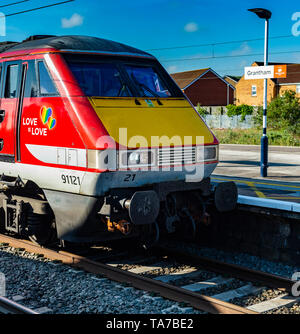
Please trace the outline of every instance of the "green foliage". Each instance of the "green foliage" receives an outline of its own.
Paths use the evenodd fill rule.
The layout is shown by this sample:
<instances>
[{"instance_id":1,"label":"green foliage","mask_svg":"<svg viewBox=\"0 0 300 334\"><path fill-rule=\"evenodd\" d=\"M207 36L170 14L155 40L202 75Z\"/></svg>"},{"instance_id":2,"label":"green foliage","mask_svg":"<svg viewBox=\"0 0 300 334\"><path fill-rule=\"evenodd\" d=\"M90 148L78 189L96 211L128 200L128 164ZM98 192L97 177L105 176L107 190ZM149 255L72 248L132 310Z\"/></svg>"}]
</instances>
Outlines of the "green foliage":
<instances>
[{"instance_id":1,"label":"green foliage","mask_svg":"<svg viewBox=\"0 0 300 334\"><path fill-rule=\"evenodd\" d=\"M209 114L209 113L205 108L201 107L202 106L198 103L197 107L196 108L196 109L199 113L201 116L205 116Z\"/></svg>"},{"instance_id":2,"label":"green foliage","mask_svg":"<svg viewBox=\"0 0 300 334\"><path fill-rule=\"evenodd\" d=\"M238 106L230 104L228 105L227 106L227 114L229 117L238 116L242 116L240 120L244 121L246 116L248 115L252 115L255 107L243 104Z\"/></svg>"},{"instance_id":3,"label":"green foliage","mask_svg":"<svg viewBox=\"0 0 300 334\"><path fill-rule=\"evenodd\" d=\"M257 128L262 129L263 121L263 108L264 107L260 106L256 108L255 109L253 113L253 119L254 123Z\"/></svg>"},{"instance_id":4,"label":"green foliage","mask_svg":"<svg viewBox=\"0 0 300 334\"><path fill-rule=\"evenodd\" d=\"M291 90L284 92L284 94L276 98L269 104L268 109L268 126L274 129L283 129L288 132L295 134L300 134L300 99L296 97L296 92Z\"/></svg>"},{"instance_id":5,"label":"green foliage","mask_svg":"<svg viewBox=\"0 0 300 334\"><path fill-rule=\"evenodd\" d=\"M214 132L221 144L235 144L256 145L260 145L262 133L261 129L244 129L246 130L238 129L228 129L224 130L214 129ZM269 143L270 145L287 146L300 146L300 136L294 135L288 131L276 130L269 130L268 133Z\"/></svg>"},{"instance_id":6,"label":"green foliage","mask_svg":"<svg viewBox=\"0 0 300 334\"><path fill-rule=\"evenodd\" d=\"M289 146L300 146L300 100L294 91L286 91L283 95L276 98L268 105L268 128L267 133L270 145ZM254 122L257 128L245 130L238 129L218 130L213 130L222 144L237 144L260 145L262 133L263 113L263 108L261 107L255 108L243 105L241 106L235 106L229 105L227 107L229 116L252 114L253 116Z\"/></svg>"}]
</instances>

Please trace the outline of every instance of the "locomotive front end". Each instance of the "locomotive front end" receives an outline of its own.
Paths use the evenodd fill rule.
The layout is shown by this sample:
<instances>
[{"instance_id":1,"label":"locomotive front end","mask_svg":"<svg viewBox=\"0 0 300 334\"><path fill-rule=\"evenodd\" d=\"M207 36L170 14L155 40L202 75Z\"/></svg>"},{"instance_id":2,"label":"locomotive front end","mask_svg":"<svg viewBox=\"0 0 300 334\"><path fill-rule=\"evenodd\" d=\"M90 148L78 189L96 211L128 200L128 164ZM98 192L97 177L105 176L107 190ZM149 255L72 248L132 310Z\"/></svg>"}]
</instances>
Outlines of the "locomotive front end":
<instances>
[{"instance_id":1,"label":"locomotive front end","mask_svg":"<svg viewBox=\"0 0 300 334\"><path fill-rule=\"evenodd\" d=\"M213 202L218 203L218 208L224 211L233 209L236 202L236 190L233 185L213 190L209 179L219 160L219 145L216 138L192 105L157 60L152 57L130 57L126 58L68 55L65 59L78 84L88 99L91 106L108 134L99 136L94 149L88 150L87 166L89 170L84 177L80 190L82 194L92 195L102 199L98 213L108 232L126 236L138 235L140 239L158 240L160 233L178 233L184 235L195 236L199 224L210 221L207 207Z\"/></svg>"}]
</instances>

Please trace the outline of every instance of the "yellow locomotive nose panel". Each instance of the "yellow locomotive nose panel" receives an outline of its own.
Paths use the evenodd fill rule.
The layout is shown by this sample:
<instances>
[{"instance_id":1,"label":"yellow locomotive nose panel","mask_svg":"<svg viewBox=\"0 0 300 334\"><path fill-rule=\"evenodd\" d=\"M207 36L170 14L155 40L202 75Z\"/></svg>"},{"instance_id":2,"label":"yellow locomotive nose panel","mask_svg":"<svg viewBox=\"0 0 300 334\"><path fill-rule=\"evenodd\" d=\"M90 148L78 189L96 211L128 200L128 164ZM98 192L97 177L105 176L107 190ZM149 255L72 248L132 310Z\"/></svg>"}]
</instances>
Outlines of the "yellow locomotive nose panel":
<instances>
[{"instance_id":1,"label":"yellow locomotive nose panel","mask_svg":"<svg viewBox=\"0 0 300 334\"><path fill-rule=\"evenodd\" d=\"M164 146L174 145L179 146L183 145L210 144L214 144L214 137L211 132L203 121L191 106L185 99L161 99L153 98L149 99L145 98L103 98L91 97L90 101L100 119L111 137L118 143L129 148L144 147L151 147L155 146L159 137L159 145ZM120 136L120 129L127 129L122 131Z\"/></svg>"}]
</instances>

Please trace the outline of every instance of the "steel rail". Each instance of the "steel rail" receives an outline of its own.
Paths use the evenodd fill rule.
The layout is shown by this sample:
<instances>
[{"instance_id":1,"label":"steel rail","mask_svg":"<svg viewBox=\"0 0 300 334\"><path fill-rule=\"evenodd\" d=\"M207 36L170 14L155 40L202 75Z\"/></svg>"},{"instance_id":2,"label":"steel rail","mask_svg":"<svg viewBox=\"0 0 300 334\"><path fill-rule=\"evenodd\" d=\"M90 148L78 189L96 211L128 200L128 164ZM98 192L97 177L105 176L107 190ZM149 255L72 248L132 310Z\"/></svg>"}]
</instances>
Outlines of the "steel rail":
<instances>
[{"instance_id":1,"label":"steel rail","mask_svg":"<svg viewBox=\"0 0 300 334\"><path fill-rule=\"evenodd\" d=\"M157 249L161 252L162 250L164 254L169 256L173 256L177 261L181 259L186 264L187 261L194 265L202 266L207 270L236 277L242 280L254 282L258 282L272 288L281 289L286 291L290 293L295 282L291 279L273 274L268 273L233 264L228 263L213 259L200 256L193 254L188 254L182 250L172 249L168 247L162 246L158 246Z\"/></svg>"},{"instance_id":2,"label":"steel rail","mask_svg":"<svg viewBox=\"0 0 300 334\"><path fill-rule=\"evenodd\" d=\"M30 315L36 314L40 314L26 307L19 304L4 297L1 297L0 295L0 313L5 314L13 314L17 315L32 314Z\"/></svg>"},{"instance_id":3,"label":"steel rail","mask_svg":"<svg viewBox=\"0 0 300 334\"><path fill-rule=\"evenodd\" d=\"M93 261L81 256L61 251L57 251L45 248L35 245L28 241L20 240L1 235L0 236L0 243L7 243L16 248L22 248L29 252L42 254L47 258L54 260L59 260L65 263L92 273L101 275L118 282L122 283L126 283L136 288L157 293L163 297L174 301L187 303L188 304L199 310L215 314L257 314L257 313L242 307L215 299L211 297L206 296L184 289L175 286L142 276L123 270L104 264Z\"/></svg>"}]
</instances>

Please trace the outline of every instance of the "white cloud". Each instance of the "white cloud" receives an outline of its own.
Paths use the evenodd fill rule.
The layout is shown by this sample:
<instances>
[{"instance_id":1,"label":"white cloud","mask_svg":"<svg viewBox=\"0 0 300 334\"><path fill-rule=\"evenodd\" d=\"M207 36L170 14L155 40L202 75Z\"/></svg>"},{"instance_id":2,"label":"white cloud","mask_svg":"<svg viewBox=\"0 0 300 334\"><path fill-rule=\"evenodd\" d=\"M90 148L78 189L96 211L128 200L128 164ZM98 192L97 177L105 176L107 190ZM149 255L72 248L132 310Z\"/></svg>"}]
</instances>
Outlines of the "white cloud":
<instances>
[{"instance_id":1,"label":"white cloud","mask_svg":"<svg viewBox=\"0 0 300 334\"><path fill-rule=\"evenodd\" d=\"M245 42L243 43L242 43L240 47L237 49L232 51L231 54L233 56L245 55L251 52L252 49L251 48L248 44L249 43Z\"/></svg>"},{"instance_id":2,"label":"white cloud","mask_svg":"<svg viewBox=\"0 0 300 334\"><path fill-rule=\"evenodd\" d=\"M199 28L197 23L193 22L189 22L191 23L186 24L184 28L185 31L188 32L194 32L198 31Z\"/></svg>"},{"instance_id":3,"label":"white cloud","mask_svg":"<svg viewBox=\"0 0 300 334\"><path fill-rule=\"evenodd\" d=\"M84 18L80 15L76 13L74 13L70 19L64 18L62 20L62 27L65 28L72 28L77 26L81 26L83 23Z\"/></svg>"}]
</instances>

